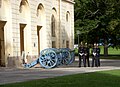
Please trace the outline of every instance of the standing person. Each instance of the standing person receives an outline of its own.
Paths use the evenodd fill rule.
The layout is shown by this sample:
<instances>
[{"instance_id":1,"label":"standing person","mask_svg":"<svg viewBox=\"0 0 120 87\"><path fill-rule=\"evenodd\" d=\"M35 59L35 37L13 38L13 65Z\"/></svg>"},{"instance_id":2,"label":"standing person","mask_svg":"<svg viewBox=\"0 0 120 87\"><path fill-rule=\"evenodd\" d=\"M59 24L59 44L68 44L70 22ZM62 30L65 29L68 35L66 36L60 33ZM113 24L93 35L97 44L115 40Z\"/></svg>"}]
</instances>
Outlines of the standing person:
<instances>
[{"instance_id":1,"label":"standing person","mask_svg":"<svg viewBox=\"0 0 120 87\"><path fill-rule=\"evenodd\" d=\"M81 67L81 63L83 59L83 64L85 68L86 66L86 61L85 57L84 53L85 55L83 43L81 43L78 51L79 55L79 67Z\"/></svg>"},{"instance_id":2,"label":"standing person","mask_svg":"<svg viewBox=\"0 0 120 87\"><path fill-rule=\"evenodd\" d=\"M87 64L89 68L90 67L89 58L89 49L87 43L85 43L85 49L84 47L85 55L85 59L87 60Z\"/></svg>"},{"instance_id":3,"label":"standing person","mask_svg":"<svg viewBox=\"0 0 120 87\"><path fill-rule=\"evenodd\" d=\"M79 55L79 67L81 67L82 58L83 60L84 58L84 47L82 41L81 43L78 51ZM85 65L84 64L84 66L85 66Z\"/></svg>"},{"instance_id":4,"label":"standing person","mask_svg":"<svg viewBox=\"0 0 120 87\"><path fill-rule=\"evenodd\" d=\"M92 66L93 68L95 64L96 67L98 67L98 63L97 56L97 51L96 46L97 46L95 42L94 45L94 46L91 53L92 53Z\"/></svg>"},{"instance_id":5,"label":"standing person","mask_svg":"<svg viewBox=\"0 0 120 87\"><path fill-rule=\"evenodd\" d=\"M97 56L96 54L97 58L97 62L99 67L100 67L100 49L98 43L96 46Z\"/></svg>"}]
</instances>

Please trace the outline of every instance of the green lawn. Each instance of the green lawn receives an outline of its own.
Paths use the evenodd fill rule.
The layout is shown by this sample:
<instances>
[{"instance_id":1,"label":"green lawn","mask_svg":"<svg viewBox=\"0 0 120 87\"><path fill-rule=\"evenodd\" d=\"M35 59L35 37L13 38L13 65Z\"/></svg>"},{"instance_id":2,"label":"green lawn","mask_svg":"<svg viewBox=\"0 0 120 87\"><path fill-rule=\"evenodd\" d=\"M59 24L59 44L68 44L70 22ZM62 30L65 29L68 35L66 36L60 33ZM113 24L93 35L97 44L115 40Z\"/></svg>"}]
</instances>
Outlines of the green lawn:
<instances>
[{"instance_id":1,"label":"green lawn","mask_svg":"<svg viewBox=\"0 0 120 87\"><path fill-rule=\"evenodd\" d=\"M116 49L116 48L109 47L108 50L108 54L111 55L120 55L120 49ZM104 49L102 45L100 48L101 50L101 54L105 53L104 52Z\"/></svg>"},{"instance_id":2,"label":"green lawn","mask_svg":"<svg viewBox=\"0 0 120 87\"><path fill-rule=\"evenodd\" d=\"M91 73L87 73L81 74L71 75L59 77L46 79L37 80L25 82L20 83L8 84L4 85L0 85L0 87L120 87L120 70L112 70L110 71L103 71Z\"/></svg>"},{"instance_id":3,"label":"green lawn","mask_svg":"<svg viewBox=\"0 0 120 87\"><path fill-rule=\"evenodd\" d=\"M111 47L109 48L108 49L108 54L113 54L116 55L114 54L120 55L120 49L116 49Z\"/></svg>"}]
</instances>

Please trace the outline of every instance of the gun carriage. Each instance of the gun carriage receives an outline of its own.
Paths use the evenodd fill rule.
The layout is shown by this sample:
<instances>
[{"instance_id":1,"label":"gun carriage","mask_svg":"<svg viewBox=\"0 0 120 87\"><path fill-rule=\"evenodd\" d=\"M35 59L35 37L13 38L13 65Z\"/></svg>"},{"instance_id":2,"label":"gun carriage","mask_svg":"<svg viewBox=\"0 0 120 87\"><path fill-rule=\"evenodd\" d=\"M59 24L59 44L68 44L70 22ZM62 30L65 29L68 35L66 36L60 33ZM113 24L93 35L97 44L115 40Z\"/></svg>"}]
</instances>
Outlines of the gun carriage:
<instances>
[{"instance_id":1,"label":"gun carriage","mask_svg":"<svg viewBox=\"0 0 120 87\"><path fill-rule=\"evenodd\" d=\"M59 48L61 49L53 48L49 48L42 50L40 53L40 55L38 59L30 63L26 64L24 64L25 69L26 68L30 68L34 66L39 63L40 63L40 64L42 67L47 69L56 67L62 65L68 65L74 62L75 58L74 50L72 50L68 48Z\"/></svg>"}]
</instances>

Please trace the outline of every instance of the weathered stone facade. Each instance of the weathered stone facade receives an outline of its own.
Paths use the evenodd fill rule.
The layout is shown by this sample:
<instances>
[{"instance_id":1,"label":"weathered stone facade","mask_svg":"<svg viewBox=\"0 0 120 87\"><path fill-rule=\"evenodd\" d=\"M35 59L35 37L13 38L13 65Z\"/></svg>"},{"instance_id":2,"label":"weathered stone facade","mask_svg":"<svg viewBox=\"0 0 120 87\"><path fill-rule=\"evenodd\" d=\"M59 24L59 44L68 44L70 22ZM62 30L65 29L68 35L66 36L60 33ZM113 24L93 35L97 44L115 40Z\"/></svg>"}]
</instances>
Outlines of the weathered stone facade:
<instances>
[{"instance_id":1,"label":"weathered stone facade","mask_svg":"<svg viewBox=\"0 0 120 87\"><path fill-rule=\"evenodd\" d=\"M39 56L40 51L46 48L56 47L57 48L69 47L69 48L73 49L74 41L74 1L72 0L0 0L0 66L13 66L18 67L20 63L23 52L25 53L25 57L27 57L30 59L28 60L33 60ZM34 59L31 59L29 58L33 58Z\"/></svg>"}]
</instances>

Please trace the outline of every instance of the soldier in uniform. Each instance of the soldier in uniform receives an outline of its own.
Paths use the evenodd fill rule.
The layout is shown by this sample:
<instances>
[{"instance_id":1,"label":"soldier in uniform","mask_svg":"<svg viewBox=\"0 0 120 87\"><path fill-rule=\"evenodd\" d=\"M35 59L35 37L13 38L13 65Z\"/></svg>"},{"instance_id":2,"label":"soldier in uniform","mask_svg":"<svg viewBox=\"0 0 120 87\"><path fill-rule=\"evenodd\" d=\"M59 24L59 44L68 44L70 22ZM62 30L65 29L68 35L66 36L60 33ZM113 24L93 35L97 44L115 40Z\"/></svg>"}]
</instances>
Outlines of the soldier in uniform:
<instances>
[{"instance_id":1,"label":"soldier in uniform","mask_svg":"<svg viewBox=\"0 0 120 87\"><path fill-rule=\"evenodd\" d=\"M98 64L97 55L97 51L96 46L97 46L95 42L94 45L94 46L91 53L92 53L92 67L94 67L94 64L97 68Z\"/></svg>"},{"instance_id":2,"label":"soldier in uniform","mask_svg":"<svg viewBox=\"0 0 120 87\"><path fill-rule=\"evenodd\" d=\"M83 43L81 43L78 51L79 55L79 67L81 67L81 63L83 59L83 62L85 68L86 66L86 61L85 57L84 53L85 55Z\"/></svg>"},{"instance_id":3,"label":"soldier in uniform","mask_svg":"<svg viewBox=\"0 0 120 87\"><path fill-rule=\"evenodd\" d=\"M88 67L90 67L89 58L89 49L86 42L85 44L85 46L84 50L85 54L85 58L87 62Z\"/></svg>"},{"instance_id":4,"label":"soldier in uniform","mask_svg":"<svg viewBox=\"0 0 120 87\"><path fill-rule=\"evenodd\" d=\"M98 64L96 65L100 67L100 49L97 43L96 46L97 56L96 54L97 58L97 62Z\"/></svg>"}]
</instances>

